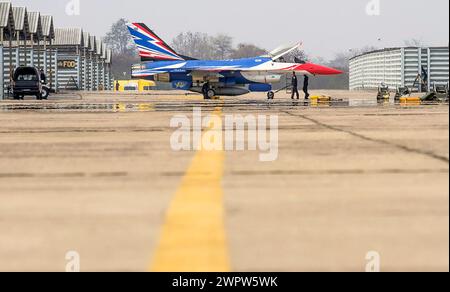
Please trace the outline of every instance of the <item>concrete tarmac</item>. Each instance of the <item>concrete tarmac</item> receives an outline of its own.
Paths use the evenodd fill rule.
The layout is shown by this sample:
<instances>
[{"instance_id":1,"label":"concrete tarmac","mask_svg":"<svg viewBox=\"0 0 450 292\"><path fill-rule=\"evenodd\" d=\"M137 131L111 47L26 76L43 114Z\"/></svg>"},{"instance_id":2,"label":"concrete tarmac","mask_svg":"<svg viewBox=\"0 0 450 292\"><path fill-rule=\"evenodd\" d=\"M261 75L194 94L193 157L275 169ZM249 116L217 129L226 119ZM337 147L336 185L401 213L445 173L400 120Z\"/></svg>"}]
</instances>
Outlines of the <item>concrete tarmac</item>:
<instances>
[{"instance_id":1,"label":"concrete tarmac","mask_svg":"<svg viewBox=\"0 0 450 292\"><path fill-rule=\"evenodd\" d=\"M308 104L292 101L284 94L279 94L274 101L267 102L262 93L205 102L197 95L175 95L171 92L156 92L151 95L100 93L53 96L49 101L0 101L0 271L66 271L68 250L80 254L81 271L132 271L181 270L256 271L365 271L369 262L365 256L372 251L379 253L382 271L449 271L449 104L423 105L376 104L373 93L336 91L317 91L334 96L333 103ZM276 115L279 120L279 158L272 162L259 162L259 151L222 151L220 155L209 156L201 151L173 151L169 141L175 129L170 127L171 118L181 114L192 118L194 107L200 107L205 115L216 111L222 117L229 114Z\"/></svg>"}]
</instances>

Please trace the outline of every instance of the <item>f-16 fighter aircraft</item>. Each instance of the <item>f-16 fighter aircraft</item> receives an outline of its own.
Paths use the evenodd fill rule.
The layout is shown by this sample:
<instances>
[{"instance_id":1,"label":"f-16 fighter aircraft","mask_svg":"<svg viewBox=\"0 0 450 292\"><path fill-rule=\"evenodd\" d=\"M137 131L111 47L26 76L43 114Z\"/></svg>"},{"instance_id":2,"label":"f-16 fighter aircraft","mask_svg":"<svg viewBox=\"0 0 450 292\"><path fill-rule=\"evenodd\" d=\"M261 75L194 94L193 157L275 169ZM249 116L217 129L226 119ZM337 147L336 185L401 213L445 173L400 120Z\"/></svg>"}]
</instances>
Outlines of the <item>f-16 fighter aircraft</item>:
<instances>
[{"instance_id":1,"label":"f-16 fighter aircraft","mask_svg":"<svg viewBox=\"0 0 450 292\"><path fill-rule=\"evenodd\" d=\"M293 46L281 47L264 56L232 60L199 60L178 54L174 50L143 23L129 23L128 27L139 52L142 64L132 66L132 78L171 83L174 89L185 90L204 94L205 99L209 99L215 96L238 96L253 92L267 92L268 99L273 99L275 95L271 85L280 82L282 77L292 72L302 75L312 76L323 75L335 75L343 73L338 70L298 60L294 63L284 62L283 56L301 47L301 42Z\"/></svg>"}]
</instances>

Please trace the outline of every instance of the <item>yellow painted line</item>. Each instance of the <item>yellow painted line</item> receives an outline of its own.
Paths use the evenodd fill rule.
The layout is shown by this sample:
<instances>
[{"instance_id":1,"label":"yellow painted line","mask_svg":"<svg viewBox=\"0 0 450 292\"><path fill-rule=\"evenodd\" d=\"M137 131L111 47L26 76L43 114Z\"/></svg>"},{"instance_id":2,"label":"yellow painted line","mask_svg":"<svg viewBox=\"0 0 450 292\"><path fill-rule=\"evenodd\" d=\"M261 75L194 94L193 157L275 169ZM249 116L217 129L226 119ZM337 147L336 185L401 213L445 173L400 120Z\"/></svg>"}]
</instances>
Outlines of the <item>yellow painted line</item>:
<instances>
[{"instance_id":1,"label":"yellow painted line","mask_svg":"<svg viewBox=\"0 0 450 292\"><path fill-rule=\"evenodd\" d=\"M138 107L138 111L149 111L154 110L154 105L149 103L145 103L143 104L139 104Z\"/></svg>"},{"instance_id":2,"label":"yellow painted line","mask_svg":"<svg viewBox=\"0 0 450 292\"><path fill-rule=\"evenodd\" d=\"M208 151L200 149L196 154L181 183L169 208L162 232L159 244L149 271L158 272L227 272L231 270L226 239L224 221L224 208L222 182L225 154L223 150ZM212 130L222 131L222 125L215 125ZM221 109L217 108L214 113L221 117Z\"/></svg>"}]
</instances>

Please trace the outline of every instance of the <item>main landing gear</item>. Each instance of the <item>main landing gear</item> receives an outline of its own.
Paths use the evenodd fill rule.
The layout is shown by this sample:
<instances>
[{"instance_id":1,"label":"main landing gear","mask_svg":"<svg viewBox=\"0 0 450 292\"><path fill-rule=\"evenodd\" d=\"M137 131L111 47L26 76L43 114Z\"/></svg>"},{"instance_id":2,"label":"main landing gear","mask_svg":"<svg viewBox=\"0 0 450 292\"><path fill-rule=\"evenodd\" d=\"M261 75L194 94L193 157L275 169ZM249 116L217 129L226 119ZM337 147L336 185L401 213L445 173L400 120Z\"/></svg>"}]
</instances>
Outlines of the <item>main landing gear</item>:
<instances>
[{"instance_id":1,"label":"main landing gear","mask_svg":"<svg viewBox=\"0 0 450 292\"><path fill-rule=\"evenodd\" d=\"M203 84L202 89L202 93L205 100L209 100L214 98L216 95L216 91L210 86L209 82L207 82Z\"/></svg>"},{"instance_id":2,"label":"main landing gear","mask_svg":"<svg viewBox=\"0 0 450 292\"><path fill-rule=\"evenodd\" d=\"M216 95L216 93L214 89L208 89L205 96L205 99L213 99Z\"/></svg>"},{"instance_id":3,"label":"main landing gear","mask_svg":"<svg viewBox=\"0 0 450 292\"><path fill-rule=\"evenodd\" d=\"M267 96L269 100L273 100L275 96L275 93L273 91L269 91L267 94Z\"/></svg>"}]
</instances>

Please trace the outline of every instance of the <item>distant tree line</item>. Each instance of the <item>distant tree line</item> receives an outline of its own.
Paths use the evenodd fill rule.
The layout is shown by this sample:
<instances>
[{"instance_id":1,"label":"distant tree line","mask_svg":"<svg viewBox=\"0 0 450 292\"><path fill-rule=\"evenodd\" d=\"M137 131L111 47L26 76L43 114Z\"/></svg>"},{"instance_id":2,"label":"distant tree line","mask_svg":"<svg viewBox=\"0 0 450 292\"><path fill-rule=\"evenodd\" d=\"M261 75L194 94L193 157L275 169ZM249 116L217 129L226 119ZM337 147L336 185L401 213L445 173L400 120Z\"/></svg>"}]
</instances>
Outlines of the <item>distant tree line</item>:
<instances>
[{"instance_id":1,"label":"distant tree line","mask_svg":"<svg viewBox=\"0 0 450 292\"><path fill-rule=\"evenodd\" d=\"M205 33L195 32L188 32L184 33L181 33L174 38L171 43L172 48L180 54L198 59L210 60L225 59L232 59L252 57L267 54L267 51L252 44L241 43L234 47L233 44L233 38L224 34L219 34L216 36L211 36Z\"/></svg>"},{"instance_id":2,"label":"distant tree line","mask_svg":"<svg viewBox=\"0 0 450 292\"><path fill-rule=\"evenodd\" d=\"M136 47L134 43L126 25L128 22L127 20L122 18L112 25L109 32L106 35L103 40L106 45L112 50L113 63L112 64L112 71L115 79L130 79L131 67L134 64L139 63L140 59L137 52Z\"/></svg>"}]
</instances>

